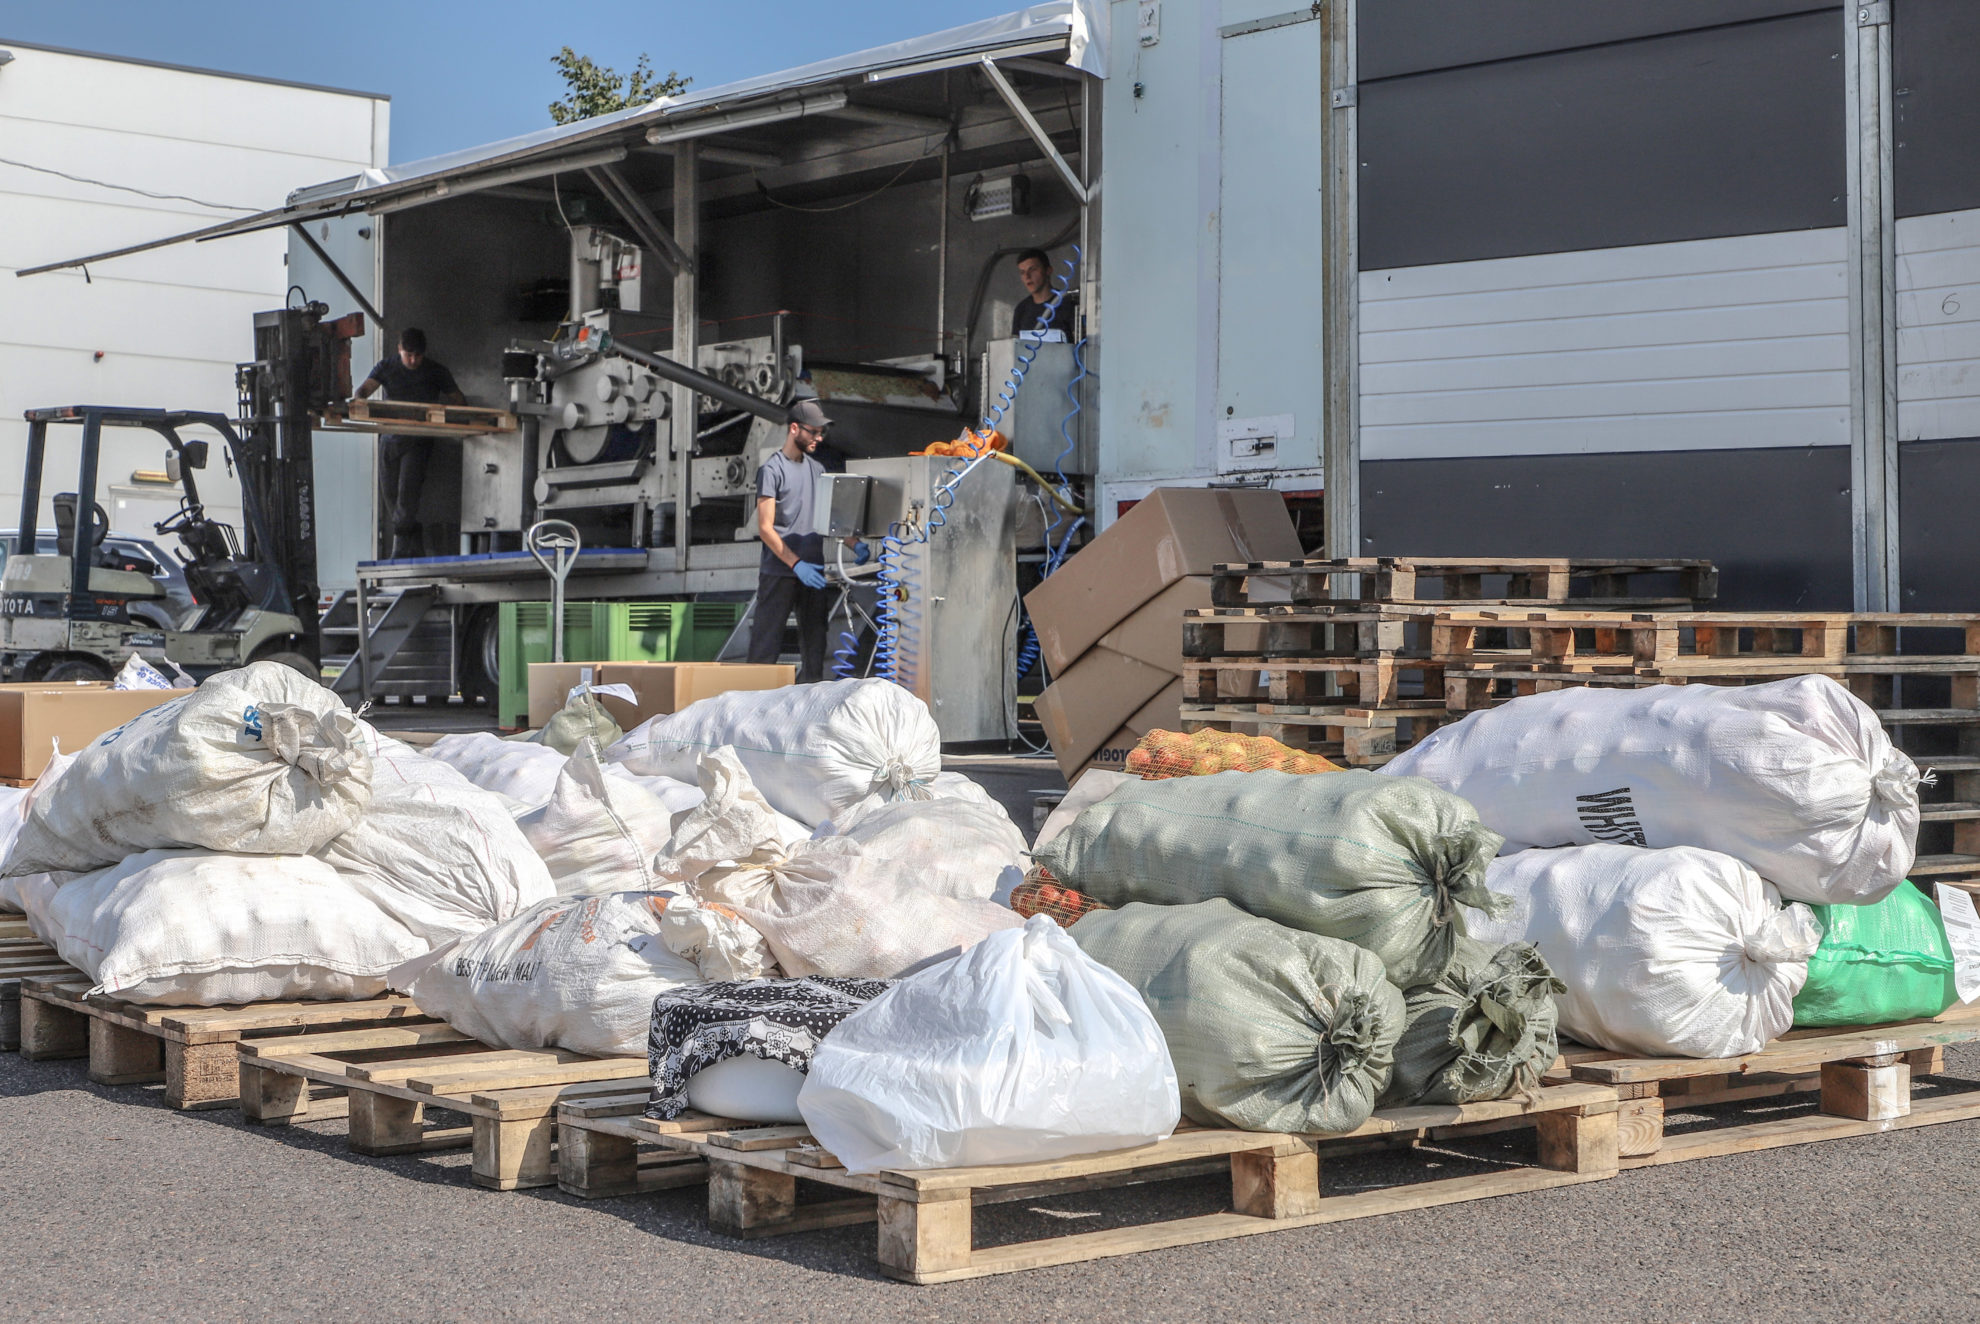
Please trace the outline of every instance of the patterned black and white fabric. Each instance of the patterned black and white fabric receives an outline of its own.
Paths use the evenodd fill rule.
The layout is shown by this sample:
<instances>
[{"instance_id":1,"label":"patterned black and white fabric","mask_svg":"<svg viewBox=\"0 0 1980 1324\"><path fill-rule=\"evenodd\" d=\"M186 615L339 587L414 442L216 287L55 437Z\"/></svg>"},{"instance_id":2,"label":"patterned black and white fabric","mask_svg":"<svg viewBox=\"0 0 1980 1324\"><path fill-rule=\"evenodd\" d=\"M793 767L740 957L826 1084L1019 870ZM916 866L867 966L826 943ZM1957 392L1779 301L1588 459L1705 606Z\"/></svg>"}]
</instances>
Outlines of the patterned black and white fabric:
<instances>
[{"instance_id":1,"label":"patterned black and white fabric","mask_svg":"<svg viewBox=\"0 0 1980 1324\"><path fill-rule=\"evenodd\" d=\"M649 1037L649 1065L655 1093L645 1115L665 1121L687 1109L687 1082L700 1071L730 1058L750 1054L806 1071L819 1042L847 1016L891 986L894 981L815 977L706 983L669 990L656 998Z\"/></svg>"}]
</instances>

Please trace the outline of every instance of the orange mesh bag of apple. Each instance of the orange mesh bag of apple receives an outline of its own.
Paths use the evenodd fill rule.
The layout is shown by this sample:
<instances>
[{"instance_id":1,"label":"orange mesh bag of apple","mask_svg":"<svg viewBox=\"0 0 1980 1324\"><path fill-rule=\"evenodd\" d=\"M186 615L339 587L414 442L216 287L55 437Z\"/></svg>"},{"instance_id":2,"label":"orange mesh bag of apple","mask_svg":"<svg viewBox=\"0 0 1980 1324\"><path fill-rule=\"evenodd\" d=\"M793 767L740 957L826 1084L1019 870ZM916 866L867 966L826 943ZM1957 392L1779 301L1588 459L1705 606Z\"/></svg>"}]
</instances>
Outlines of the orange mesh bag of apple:
<instances>
[{"instance_id":1,"label":"orange mesh bag of apple","mask_svg":"<svg viewBox=\"0 0 1980 1324\"><path fill-rule=\"evenodd\" d=\"M1025 881L1013 889L1009 904L1014 912L1027 917L1042 913L1063 927L1068 927L1094 909L1108 909L1094 899L1078 891L1059 884L1050 871L1040 867L1034 867L1026 873Z\"/></svg>"},{"instance_id":2,"label":"orange mesh bag of apple","mask_svg":"<svg viewBox=\"0 0 1980 1324\"><path fill-rule=\"evenodd\" d=\"M1126 757L1125 772L1149 780L1211 775L1219 772L1272 770L1297 774L1313 774L1340 771L1339 766L1322 757L1294 749L1272 738L1236 734L1205 729L1189 734L1160 730L1149 731Z\"/></svg>"}]
</instances>

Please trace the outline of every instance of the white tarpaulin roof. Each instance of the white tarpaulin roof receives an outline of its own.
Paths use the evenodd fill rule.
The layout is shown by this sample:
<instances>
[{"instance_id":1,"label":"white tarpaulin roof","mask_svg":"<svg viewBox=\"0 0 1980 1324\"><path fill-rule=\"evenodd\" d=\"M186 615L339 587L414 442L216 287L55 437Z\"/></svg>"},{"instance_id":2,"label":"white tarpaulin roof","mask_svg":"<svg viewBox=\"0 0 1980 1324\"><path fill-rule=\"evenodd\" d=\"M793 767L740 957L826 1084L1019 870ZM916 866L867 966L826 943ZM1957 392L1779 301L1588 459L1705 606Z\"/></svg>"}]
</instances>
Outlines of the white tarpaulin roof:
<instances>
[{"instance_id":1,"label":"white tarpaulin roof","mask_svg":"<svg viewBox=\"0 0 1980 1324\"><path fill-rule=\"evenodd\" d=\"M859 80L870 82L974 62L977 58L1063 53L1067 63L1099 78L1105 75L1105 18L1101 0L1052 0L1010 14L804 66L659 100L645 105L488 144L296 190L283 207L139 245L24 269L21 276L87 264L185 241L202 241L360 210L429 191L434 201L446 195L447 182L515 171L521 178L534 163L546 174L561 159L611 147L629 138L628 130L685 124L766 102L791 100L807 90Z\"/></svg>"}]
</instances>

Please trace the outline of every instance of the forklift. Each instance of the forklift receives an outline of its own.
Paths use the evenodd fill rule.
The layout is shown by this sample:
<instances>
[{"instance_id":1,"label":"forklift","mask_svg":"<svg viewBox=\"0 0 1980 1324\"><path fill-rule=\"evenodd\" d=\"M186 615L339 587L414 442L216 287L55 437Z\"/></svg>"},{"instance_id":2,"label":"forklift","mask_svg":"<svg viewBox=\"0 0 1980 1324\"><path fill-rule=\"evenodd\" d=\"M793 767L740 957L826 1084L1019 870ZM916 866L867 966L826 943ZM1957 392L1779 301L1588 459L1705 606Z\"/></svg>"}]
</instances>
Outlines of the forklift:
<instances>
[{"instance_id":1,"label":"forklift","mask_svg":"<svg viewBox=\"0 0 1980 1324\"><path fill-rule=\"evenodd\" d=\"M237 368L240 428L220 413L109 406L69 406L26 411L30 426L17 547L0 572L0 668L13 680L35 682L108 681L128 654L175 664L198 679L254 661L274 660L317 679L321 662L311 414L350 396L350 341L364 331L359 313L325 323L326 304L312 303L255 315L255 360ZM182 489L178 510L154 530L178 538L177 553L196 604L172 629L131 613L133 606L160 600L164 592L151 575L103 554L109 519L96 498L100 446L104 427L145 427L167 442L167 472ZM81 426L80 466L75 491L55 494L56 554L34 554L50 425ZM246 537L206 514L194 475L209 459L209 442L180 435L194 426L213 429L223 440L240 481Z\"/></svg>"}]
</instances>

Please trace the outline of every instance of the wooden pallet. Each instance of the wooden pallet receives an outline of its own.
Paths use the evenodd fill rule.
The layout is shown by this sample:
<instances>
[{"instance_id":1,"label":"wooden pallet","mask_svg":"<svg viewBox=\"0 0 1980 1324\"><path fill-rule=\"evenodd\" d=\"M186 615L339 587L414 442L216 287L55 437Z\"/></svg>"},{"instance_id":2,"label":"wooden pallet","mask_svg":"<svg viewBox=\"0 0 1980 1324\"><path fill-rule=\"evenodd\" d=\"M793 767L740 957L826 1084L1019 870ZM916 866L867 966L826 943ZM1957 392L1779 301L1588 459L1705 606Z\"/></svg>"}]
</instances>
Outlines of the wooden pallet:
<instances>
[{"instance_id":1,"label":"wooden pallet","mask_svg":"<svg viewBox=\"0 0 1980 1324\"><path fill-rule=\"evenodd\" d=\"M362 1001L267 1002L230 1007L146 1007L89 993L93 982L86 976L27 977L22 984L20 1053L30 1060L88 1058L90 1079L100 1084L119 1085L165 1081L165 1103L177 1109L233 1108L240 1103L237 1047L267 1036L293 1034L297 1027L366 1025L425 1020L410 999L391 995Z\"/></svg>"},{"instance_id":2,"label":"wooden pallet","mask_svg":"<svg viewBox=\"0 0 1980 1324\"><path fill-rule=\"evenodd\" d=\"M62 960L52 948L32 937L0 939L0 1051L19 1051L20 1043L21 984L28 978L65 976L76 977L82 974Z\"/></svg>"},{"instance_id":3,"label":"wooden pallet","mask_svg":"<svg viewBox=\"0 0 1980 1324\"><path fill-rule=\"evenodd\" d=\"M1424 607L1324 607L1254 606L1184 610L1182 657L1193 660L1236 660L1245 658L1428 657L1429 631L1436 609Z\"/></svg>"},{"instance_id":4,"label":"wooden pallet","mask_svg":"<svg viewBox=\"0 0 1980 1324\"><path fill-rule=\"evenodd\" d=\"M1841 677L1849 644L1850 617L1842 613L1726 612L1615 613L1587 611L1489 609L1439 614L1432 628L1430 655L1455 666L1483 669L1514 667L1567 672L1642 674L1672 679L1691 676L1790 675L1822 670ZM1487 646L1481 636L1510 635Z\"/></svg>"},{"instance_id":5,"label":"wooden pallet","mask_svg":"<svg viewBox=\"0 0 1980 1324\"><path fill-rule=\"evenodd\" d=\"M30 929L24 916L0 913L0 941L11 940L34 940L34 935Z\"/></svg>"},{"instance_id":6,"label":"wooden pallet","mask_svg":"<svg viewBox=\"0 0 1980 1324\"><path fill-rule=\"evenodd\" d=\"M1690 608L1716 598L1718 573L1710 561L1555 558L1511 558L1354 557L1224 564L1213 568L1212 605L1230 607L1275 600L1301 604L1356 602L1478 605L1484 603L1564 605L1574 603L1611 608L1654 607ZM1671 597L1630 596L1631 581L1646 576L1677 576L1681 593ZM1251 586L1254 578L1270 581L1272 598Z\"/></svg>"},{"instance_id":7,"label":"wooden pallet","mask_svg":"<svg viewBox=\"0 0 1980 1324\"><path fill-rule=\"evenodd\" d=\"M636 1057L595 1057L565 1050L495 1050L444 1024L329 1032L240 1042L237 1051L243 1116L252 1123L277 1125L316 1119L308 1093L311 1083L346 1091L350 1149L364 1155L383 1156L471 1147L473 1181L499 1191L554 1184L555 1116L559 1104L604 1092L624 1094L628 1078L647 1076L647 1060ZM469 1117L468 1127L428 1127L426 1113L429 1106Z\"/></svg>"},{"instance_id":8,"label":"wooden pallet","mask_svg":"<svg viewBox=\"0 0 1980 1324\"><path fill-rule=\"evenodd\" d=\"M1601 1179L1617 1172L1615 1091L1568 1084L1541 1089L1531 1107L1517 1099L1455 1107L1382 1110L1355 1132L1323 1137L1186 1127L1158 1144L1078 1158L1001 1166L853 1175L812 1141L804 1127L752 1127L694 1115L662 1123L640 1116L590 1116L583 1107L565 1109L559 1121L566 1134L589 1133L590 1138L565 1150L591 1166L568 1175L570 1184L593 1191L637 1185L633 1150L642 1140L699 1157L708 1167L709 1222L718 1231L757 1236L877 1220L878 1259L887 1274L915 1283L938 1283L1340 1221ZM1167 1180L1208 1162L1230 1171L1232 1210L1221 1213L982 1249L973 1246L972 1209L977 1205L1137 1180ZM1485 1122L1522 1116L1538 1130L1540 1165L1342 1195L1322 1195L1319 1160L1333 1146L1422 1133L1433 1127ZM859 1197L817 1205L798 1205L796 1184L801 1178L852 1191Z\"/></svg>"},{"instance_id":9,"label":"wooden pallet","mask_svg":"<svg viewBox=\"0 0 1980 1324\"><path fill-rule=\"evenodd\" d=\"M1184 732L1215 730L1267 737L1294 748L1355 767L1378 767L1440 726L1459 717L1434 700L1362 709L1347 705L1307 705L1243 704L1227 701L1207 705L1185 703L1178 712Z\"/></svg>"},{"instance_id":10,"label":"wooden pallet","mask_svg":"<svg viewBox=\"0 0 1980 1324\"><path fill-rule=\"evenodd\" d=\"M1261 677L1266 681L1268 703L1303 705L1326 704L1370 708L1392 707L1402 700L1403 678L1415 675L1424 697L1436 701L1443 697L1445 669L1441 663L1397 656L1323 657L1253 659L1183 663L1183 702L1193 704L1217 704L1232 691Z\"/></svg>"},{"instance_id":11,"label":"wooden pallet","mask_svg":"<svg viewBox=\"0 0 1980 1324\"><path fill-rule=\"evenodd\" d=\"M381 432L403 435L464 436L517 431L517 417L509 410L485 407L354 398L344 405L327 408L321 416L321 425L329 430Z\"/></svg>"},{"instance_id":12,"label":"wooden pallet","mask_svg":"<svg viewBox=\"0 0 1980 1324\"><path fill-rule=\"evenodd\" d=\"M1751 1055L1724 1059L1642 1058L1587 1049L1564 1053L1572 1079L1615 1087L1620 1097L1619 1150L1623 1168L1649 1166L1980 1117L1980 1090L1948 1095L1913 1105L1911 1076L1942 1072L1945 1046L1980 1040L1980 1005L1953 1007L1933 1020L1872 1027L1793 1031ZM1772 1100L1803 1092L1819 1094L1819 1114L1760 1120L1673 1136L1664 1134L1665 1112L1743 1101Z\"/></svg>"}]
</instances>

